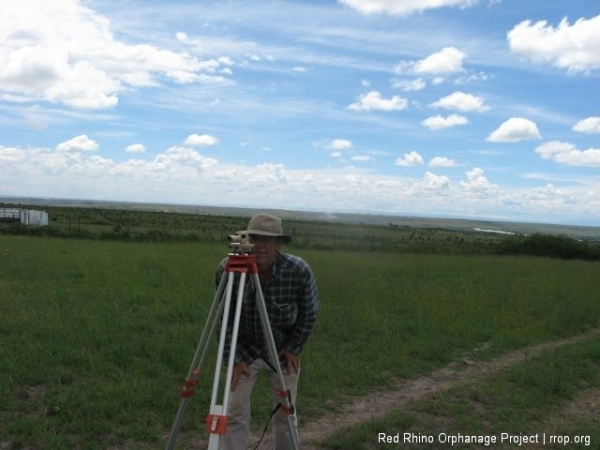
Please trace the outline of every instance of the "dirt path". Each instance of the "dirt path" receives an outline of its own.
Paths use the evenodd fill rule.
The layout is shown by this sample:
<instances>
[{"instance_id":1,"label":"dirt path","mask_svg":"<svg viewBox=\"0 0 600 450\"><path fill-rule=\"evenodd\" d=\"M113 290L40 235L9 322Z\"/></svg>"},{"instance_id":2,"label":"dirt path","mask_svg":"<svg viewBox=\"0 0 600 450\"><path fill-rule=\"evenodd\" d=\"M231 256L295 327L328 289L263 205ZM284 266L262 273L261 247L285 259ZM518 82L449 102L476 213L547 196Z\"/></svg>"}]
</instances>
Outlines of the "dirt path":
<instances>
[{"instance_id":1,"label":"dirt path","mask_svg":"<svg viewBox=\"0 0 600 450\"><path fill-rule=\"evenodd\" d=\"M478 362L467 359L449 365L420 378L412 380L400 380L389 390L373 393L368 396L357 398L354 402L344 406L341 412L329 415L316 421L305 420L299 427L303 450L316 450L320 449L319 443L328 437L333 432L341 429L387 416L395 409L399 409L408 404L428 397L436 393L446 390L459 383L480 380L491 376L513 365L523 362L540 354L545 351L552 350L587 339L594 336L600 336L600 327L583 334L565 339L551 341L513 351L494 359L482 362ZM263 440L259 448L264 449L273 448L272 438L268 434ZM258 437L254 435L251 440L252 448Z\"/></svg>"}]
</instances>

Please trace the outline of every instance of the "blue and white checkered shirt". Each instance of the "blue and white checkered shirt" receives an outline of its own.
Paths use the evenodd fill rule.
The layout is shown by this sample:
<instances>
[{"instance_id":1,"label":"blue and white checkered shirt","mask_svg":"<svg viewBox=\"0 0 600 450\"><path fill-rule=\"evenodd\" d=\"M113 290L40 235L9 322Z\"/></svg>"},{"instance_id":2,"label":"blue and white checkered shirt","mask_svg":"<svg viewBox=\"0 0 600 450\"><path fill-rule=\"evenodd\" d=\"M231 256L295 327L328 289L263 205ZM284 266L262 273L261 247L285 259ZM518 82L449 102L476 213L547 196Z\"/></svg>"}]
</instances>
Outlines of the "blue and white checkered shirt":
<instances>
[{"instance_id":1,"label":"blue and white checkered shirt","mask_svg":"<svg viewBox=\"0 0 600 450\"><path fill-rule=\"evenodd\" d=\"M299 257L278 251L268 281L262 288L269 320L277 351L284 349L296 355L300 354L314 328L318 311L318 292L314 276L308 264ZM259 315L255 302L255 291L253 277L248 276L243 300L235 359L236 363L244 363L248 365L256 359L260 357L268 361L268 353ZM226 357L228 356L238 287L234 285L226 342ZM217 268L216 279L218 285L222 277L227 259L224 259Z\"/></svg>"}]
</instances>

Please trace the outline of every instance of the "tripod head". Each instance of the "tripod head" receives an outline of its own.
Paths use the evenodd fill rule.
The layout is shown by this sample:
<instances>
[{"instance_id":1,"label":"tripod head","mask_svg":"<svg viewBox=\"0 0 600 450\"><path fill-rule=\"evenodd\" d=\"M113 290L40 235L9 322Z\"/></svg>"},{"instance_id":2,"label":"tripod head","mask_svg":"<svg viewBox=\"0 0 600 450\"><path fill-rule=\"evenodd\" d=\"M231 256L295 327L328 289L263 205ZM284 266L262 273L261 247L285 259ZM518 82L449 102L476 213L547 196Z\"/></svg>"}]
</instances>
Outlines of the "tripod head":
<instances>
[{"instance_id":1,"label":"tripod head","mask_svg":"<svg viewBox=\"0 0 600 450\"><path fill-rule=\"evenodd\" d=\"M254 245L250 241L248 234L243 232L235 232L237 233L228 236L227 238L229 242L229 247L232 248L234 253L239 254L247 254L251 252Z\"/></svg>"}]
</instances>

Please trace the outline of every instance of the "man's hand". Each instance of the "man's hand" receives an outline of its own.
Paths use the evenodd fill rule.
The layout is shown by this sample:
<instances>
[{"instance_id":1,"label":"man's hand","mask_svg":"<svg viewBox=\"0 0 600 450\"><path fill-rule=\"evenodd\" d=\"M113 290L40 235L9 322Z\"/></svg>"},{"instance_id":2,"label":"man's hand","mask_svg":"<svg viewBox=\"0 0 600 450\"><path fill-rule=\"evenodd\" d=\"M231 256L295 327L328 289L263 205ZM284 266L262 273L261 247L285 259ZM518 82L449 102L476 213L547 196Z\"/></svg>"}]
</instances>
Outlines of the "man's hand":
<instances>
[{"instance_id":1,"label":"man's hand","mask_svg":"<svg viewBox=\"0 0 600 450\"><path fill-rule=\"evenodd\" d=\"M284 349L281 349L278 354L280 356L284 356L286 360L287 364L287 371L288 375L299 372L300 364L300 360L299 356L292 353Z\"/></svg>"},{"instance_id":2,"label":"man's hand","mask_svg":"<svg viewBox=\"0 0 600 450\"><path fill-rule=\"evenodd\" d=\"M246 377L250 377L251 375L250 369L247 365L243 363L238 363L240 364L235 364L233 370L231 386L231 391L235 391L236 388L240 377L243 373Z\"/></svg>"}]
</instances>

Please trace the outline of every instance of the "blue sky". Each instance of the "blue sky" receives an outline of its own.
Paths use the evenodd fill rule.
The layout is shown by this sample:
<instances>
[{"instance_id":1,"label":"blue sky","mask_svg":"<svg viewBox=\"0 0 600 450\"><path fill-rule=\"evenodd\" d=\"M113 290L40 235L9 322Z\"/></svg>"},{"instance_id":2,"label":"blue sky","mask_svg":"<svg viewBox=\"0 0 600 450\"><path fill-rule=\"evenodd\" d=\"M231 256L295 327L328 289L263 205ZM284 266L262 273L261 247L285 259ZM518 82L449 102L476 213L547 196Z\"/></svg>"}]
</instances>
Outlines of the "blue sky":
<instances>
[{"instance_id":1,"label":"blue sky","mask_svg":"<svg viewBox=\"0 0 600 450\"><path fill-rule=\"evenodd\" d=\"M245 1L22 0L0 10L0 195L290 209L600 225L600 2L593 0L415 0Z\"/></svg>"}]
</instances>

